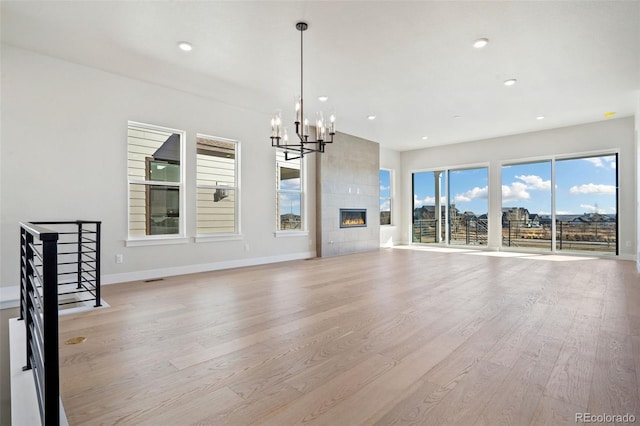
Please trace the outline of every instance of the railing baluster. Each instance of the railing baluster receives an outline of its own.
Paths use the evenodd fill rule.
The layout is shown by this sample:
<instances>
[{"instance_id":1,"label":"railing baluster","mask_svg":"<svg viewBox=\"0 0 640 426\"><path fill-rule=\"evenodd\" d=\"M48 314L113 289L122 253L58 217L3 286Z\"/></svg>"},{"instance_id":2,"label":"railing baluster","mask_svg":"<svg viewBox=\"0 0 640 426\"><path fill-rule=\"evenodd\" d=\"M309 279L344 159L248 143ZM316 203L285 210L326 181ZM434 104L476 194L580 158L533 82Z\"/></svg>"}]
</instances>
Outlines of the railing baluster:
<instances>
[{"instance_id":1,"label":"railing baluster","mask_svg":"<svg viewBox=\"0 0 640 426\"><path fill-rule=\"evenodd\" d=\"M59 362L58 339L58 295L57 264L57 233L54 239L43 241L43 262L44 328L45 343L44 348L44 388L45 396L44 400L45 424L59 424Z\"/></svg>"}]
</instances>

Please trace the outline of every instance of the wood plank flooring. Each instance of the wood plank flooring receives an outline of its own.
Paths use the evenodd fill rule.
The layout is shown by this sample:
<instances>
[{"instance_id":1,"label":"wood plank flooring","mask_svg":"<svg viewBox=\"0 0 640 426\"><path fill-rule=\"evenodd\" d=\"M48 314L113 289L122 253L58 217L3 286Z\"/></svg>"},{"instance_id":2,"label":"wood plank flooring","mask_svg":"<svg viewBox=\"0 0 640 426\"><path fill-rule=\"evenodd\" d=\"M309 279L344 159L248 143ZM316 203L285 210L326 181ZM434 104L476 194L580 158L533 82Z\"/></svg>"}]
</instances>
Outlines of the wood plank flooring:
<instances>
[{"instance_id":1,"label":"wood plank flooring","mask_svg":"<svg viewBox=\"0 0 640 426\"><path fill-rule=\"evenodd\" d=\"M103 297L112 307L60 317L61 397L71 425L283 425L306 424L333 425L551 425L576 423L576 413L634 415L640 423L640 279L633 262L608 259L564 258L560 256L501 257L493 253L403 249L396 248L345 256L298 261L167 278L160 281L103 286ZM61 344L75 336L86 336L87 342L77 345Z\"/></svg>"}]
</instances>

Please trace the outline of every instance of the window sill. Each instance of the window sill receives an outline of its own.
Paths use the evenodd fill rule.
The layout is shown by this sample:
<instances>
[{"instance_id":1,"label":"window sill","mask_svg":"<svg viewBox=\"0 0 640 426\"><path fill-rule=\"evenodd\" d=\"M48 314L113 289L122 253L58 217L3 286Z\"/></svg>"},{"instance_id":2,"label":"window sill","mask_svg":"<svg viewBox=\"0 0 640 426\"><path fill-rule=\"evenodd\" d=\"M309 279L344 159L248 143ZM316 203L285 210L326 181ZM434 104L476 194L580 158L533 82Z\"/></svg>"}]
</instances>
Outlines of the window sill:
<instances>
[{"instance_id":1,"label":"window sill","mask_svg":"<svg viewBox=\"0 0 640 426\"><path fill-rule=\"evenodd\" d=\"M309 235L309 231L278 231L274 232L274 238L287 237L305 237Z\"/></svg>"},{"instance_id":2,"label":"window sill","mask_svg":"<svg viewBox=\"0 0 640 426\"><path fill-rule=\"evenodd\" d=\"M197 243L217 242L226 241L236 241L244 239L241 234L227 234L213 235L201 234L203 235L198 235L194 237L194 242Z\"/></svg>"},{"instance_id":3,"label":"window sill","mask_svg":"<svg viewBox=\"0 0 640 426\"><path fill-rule=\"evenodd\" d=\"M150 246L161 245L184 244L188 243L188 238L184 237L166 237L151 237L135 239L131 239L125 240L125 246L127 247Z\"/></svg>"}]
</instances>

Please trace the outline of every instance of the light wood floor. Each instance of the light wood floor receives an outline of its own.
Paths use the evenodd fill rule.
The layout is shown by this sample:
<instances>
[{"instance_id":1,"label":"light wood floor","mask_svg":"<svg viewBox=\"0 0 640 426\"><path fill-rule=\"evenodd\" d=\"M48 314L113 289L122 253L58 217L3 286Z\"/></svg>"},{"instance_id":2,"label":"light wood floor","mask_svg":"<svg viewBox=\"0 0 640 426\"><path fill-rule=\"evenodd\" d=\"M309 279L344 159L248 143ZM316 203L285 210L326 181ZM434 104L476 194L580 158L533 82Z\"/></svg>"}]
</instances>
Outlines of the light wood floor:
<instances>
[{"instance_id":1,"label":"light wood floor","mask_svg":"<svg viewBox=\"0 0 640 426\"><path fill-rule=\"evenodd\" d=\"M78 345L61 345L61 388L63 402L71 425L123 424L130 425L312 424L339 425L379 424L472 425L575 424L575 413L634 415L640 423L640 280L633 262L608 259L578 260L556 256L512 257L400 249L385 249L375 252L168 278L162 281L105 286L103 292L110 308L60 318L61 341L83 335L88 341Z\"/></svg>"}]
</instances>

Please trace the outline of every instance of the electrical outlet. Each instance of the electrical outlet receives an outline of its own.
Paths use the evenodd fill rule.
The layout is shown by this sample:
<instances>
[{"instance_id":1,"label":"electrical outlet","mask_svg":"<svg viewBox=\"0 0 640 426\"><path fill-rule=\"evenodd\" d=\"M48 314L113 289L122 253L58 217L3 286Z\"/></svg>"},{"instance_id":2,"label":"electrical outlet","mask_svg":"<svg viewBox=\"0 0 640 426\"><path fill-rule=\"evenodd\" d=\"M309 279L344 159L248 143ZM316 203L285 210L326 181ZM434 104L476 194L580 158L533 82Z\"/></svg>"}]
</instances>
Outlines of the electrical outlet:
<instances>
[{"instance_id":1,"label":"electrical outlet","mask_svg":"<svg viewBox=\"0 0 640 426\"><path fill-rule=\"evenodd\" d=\"M244 245L244 248L245 252L249 252L250 251L250 247L248 243Z\"/></svg>"},{"instance_id":2,"label":"electrical outlet","mask_svg":"<svg viewBox=\"0 0 640 426\"><path fill-rule=\"evenodd\" d=\"M124 262L123 255L124 254L116 254L115 259L116 264L122 264Z\"/></svg>"}]
</instances>

